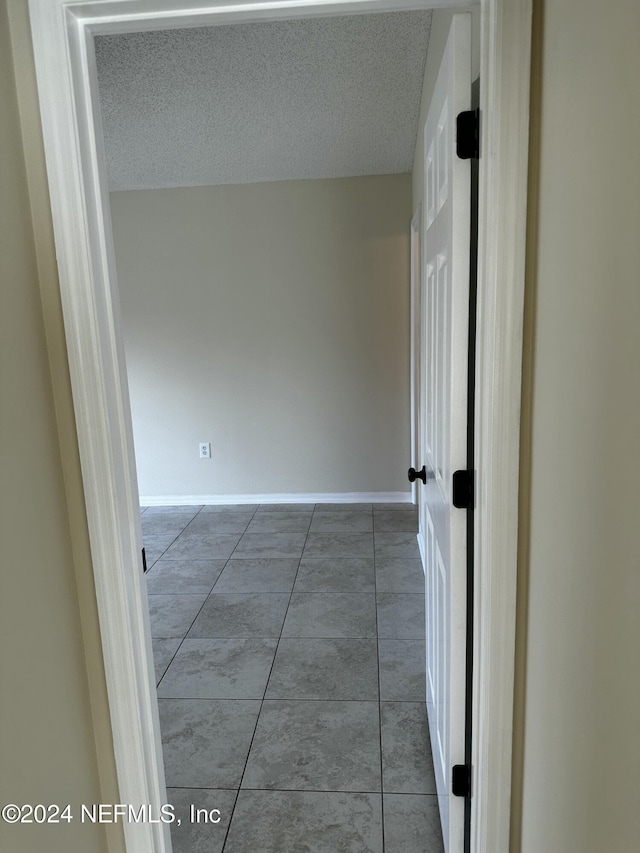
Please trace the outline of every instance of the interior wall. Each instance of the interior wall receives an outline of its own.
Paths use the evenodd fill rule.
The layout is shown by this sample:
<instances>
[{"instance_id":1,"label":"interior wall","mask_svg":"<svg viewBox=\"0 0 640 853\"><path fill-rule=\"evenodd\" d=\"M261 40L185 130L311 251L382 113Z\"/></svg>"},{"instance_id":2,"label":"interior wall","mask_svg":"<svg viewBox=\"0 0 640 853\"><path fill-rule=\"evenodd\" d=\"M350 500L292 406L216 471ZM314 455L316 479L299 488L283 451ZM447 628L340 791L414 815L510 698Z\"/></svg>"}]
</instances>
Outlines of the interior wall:
<instances>
[{"instance_id":1,"label":"interior wall","mask_svg":"<svg viewBox=\"0 0 640 853\"><path fill-rule=\"evenodd\" d=\"M83 534L86 542L86 520L72 472L77 469L77 449L63 340L61 348L59 295L42 158L26 0L0 1L0 299L0 468L2 475L0 510L0 790L0 803L69 805L78 816L81 803L118 801L102 663L99 646L90 560L78 560ZM0 849L17 853L45 850L55 853L114 853L123 849L121 826L89 825L76 820L53 825L0 823ZM31 177L40 176L29 194L20 119L33 156ZM65 377L54 399L54 377ZM20 100L16 90L16 78L20 84ZM47 269L45 256L54 260ZM77 515L70 526L70 513Z\"/></svg>"},{"instance_id":2,"label":"interior wall","mask_svg":"<svg viewBox=\"0 0 640 853\"><path fill-rule=\"evenodd\" d=\"M640 679L637 668L640 645L640 499L640 271L640 99L637 94L640 77L640 5L634 0L614 0L606 5L592 0L536 0L534 7L531 168L524 395L527 401L523 433L523 536L519 582L516 739L512 853L625 853L638 848L640 833Z\"/></svg>"},{"instance_id":3,"label":"interior wall","mask_svg":"<svg viewBox=\"0 0 640 853\"><path fill-rule=\"evenodd\" d=\"M151 497L383 492L409 493L406 477L409 455L409 238L411 214L411 176L403 175L120 192L110 195L140 493ZM198 443L211 442L212 459L199 459Z\"/></svg>"}]
</instances>

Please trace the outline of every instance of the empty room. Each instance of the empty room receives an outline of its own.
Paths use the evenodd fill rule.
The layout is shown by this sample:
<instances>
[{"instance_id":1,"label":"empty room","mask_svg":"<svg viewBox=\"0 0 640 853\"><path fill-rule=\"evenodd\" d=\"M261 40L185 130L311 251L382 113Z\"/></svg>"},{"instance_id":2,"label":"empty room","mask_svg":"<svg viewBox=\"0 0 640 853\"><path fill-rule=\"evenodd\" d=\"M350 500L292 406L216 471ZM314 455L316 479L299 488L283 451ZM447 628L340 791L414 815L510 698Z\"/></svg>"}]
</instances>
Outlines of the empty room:
<instances>
[{"instance_id":1,"label":"empty room","mask_svg":"<svg viewBox=\"0 0 640 853\"><path fill-rule=\"evenodd\" d=\"M417 541L418 516L407 479L412 439L410 238L413 213L412 179L432 15L431 11L263 23L98 37L96 55L109 179L112 224L129 387L168 800L183 812L184 826L172 828L174 849L274 850L363 850L443 850L425 706L424 578ZM217 824L194 824L186 819L190 806L221 812Z\"/></svg>"}]
</instances>

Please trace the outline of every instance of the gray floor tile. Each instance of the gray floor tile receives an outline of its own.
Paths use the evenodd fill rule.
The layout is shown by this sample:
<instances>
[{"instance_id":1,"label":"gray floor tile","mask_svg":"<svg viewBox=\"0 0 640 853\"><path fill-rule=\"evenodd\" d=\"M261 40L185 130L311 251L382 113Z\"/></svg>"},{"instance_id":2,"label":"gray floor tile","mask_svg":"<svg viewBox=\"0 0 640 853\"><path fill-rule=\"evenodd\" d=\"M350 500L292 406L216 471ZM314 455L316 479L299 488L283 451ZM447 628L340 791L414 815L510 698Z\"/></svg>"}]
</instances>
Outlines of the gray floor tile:
<instances>
[{"instance_id":1,"label":"gray floor tile","mask_svg":"<svg viewBox=\"0 0 640 853\"><path fill-rule=\"evenodd\" d=\"M420 702L382 702L381 710L383 792L427 794L436 794L436 787L428 728L426 705Z\"/></svg>"},{"instance_id":2,"label":"gray floor tile","mask_svg":"<svg viewBox=\"0 0 640 853\"><path fill-rule=\"evenodd\" d=\"M437 800L435 796L392 794L384 794L384 815L385 853L444 853Z\"/></svg>"},{"instance_id":3,"label":"gray floor tile","mask_svg":"<svg viewBox=\"0 0 640 853\"><path fill-rule=\"evenodd\" d=\"M278 640L258 639L185 639L163 678L158 689L158 696L172 698L250 699L262 699L273 661Z\"/></svg>"},{"instance_id":4,"label":"gray floor tile","mask_svg":"<svg viewBox=\"0 0 640 853\"><path fill-rule=\"evenodd\" d=\"M189 520L199 513L203 506L199 505L197 506L156 506L147 508L145 514L147 518L153 515L175 515L186 516Z\"/></svg>"},{"instance_id":5,"label":"gray floor tile","mask_svg":"<svg viewBox=\"0 0 640 853\"><path fill-rule=\"evenodd\" d=\"M309 533L304 551L304 557L362 557L367 558L373 556L373 535L369 533Z\"/></svg>"},{"instance_id":6,"label":"gray floor tile","mask_svg":"<svg viewBox=\"0 0 640 853\"><path fill-rule=\"evenodd\" d=\"M378 558L376 562L376 588L378 592L415 593L424 593L425 587L425 578L421 560L408 558Z\"/></svg>"},{"instance_id":7,"label":"gray floor tile","mask_svg":"<svg viewBox=\"0 0 640 853\"><path fill-rule=\"evenodd\" d=\"M164 556L168 559L193 559L197 560L220 559L226 559L231 555L240 539L240 534L201 534L188 536L182 535L173 543Z\"/></svg>"},{"instance_id":8,"label":"gray floor tile","mask_svg":"<svg viewBox=\"0 0 640 853\"><path fill-rule=\"evenodd\" d=\"M260 702L248 700L158 699L162 737L166 782L169 787L180 787L235 788L239 786L260 708Z\"/></svg>"},{"instance_id":9,"label":"gray floor tile","mask_svg":"<svg viewBox=\"0 0 640 853\"><path fill-rule=\"evenodd\" d=\"M282 632L283 637L354 638L376 638L375 595L363 593L293 593Z\"/></svg>"},{"instance_id":10,"label":"gray floor tile","mask_svg":"<svg viewBox=\"0 0 640 853\"><path fill-rule=\"evenodd\" d=\"M417 534L418 530L418 515L417 510L388 511L380 510L374 512L374 527L376 534L380 532L412 532Z\"/></svg>"},{"instance_id":11,"label":"gray floor tile","mask_svg":"<svg viewBox=\"0 0 640 853\"><path fill-rule=\"evenodd\" d=\"M285 558L277 559L238 559L230 560L215 585L215 592L249 593L254 592L291 592L298 568L298 560Z\"/></svg>"},{"instance_id":12,"label":"gray floor tile","mask_svg":"<svg viewBox=\"0 0 640 853\"><path fill-rule=\"evenodd\" d=\"M204 507L180 507L148 508L142 516L149 566L158 561L147 576L159 700L169 798L184 816L191 802L196 808L221 809L221 824L193 824L188 820L171 829L175 853L222 853L225 833L250 746L251 751L224 853L383 853L380 787L384 786L385 853L443 853L425 711L424 581L415 537L415 509L409 504L320 504L311 504L251 505L241 504ZM382 716L379 720L378 677ZM380 637L376 644L376 611ZM380 738L383 776L380 780Z\"/></svg>"},{"instance_id":13,"label":"gray floor tile","mask_svg":"<svg viewBox=\"0 0 640 853\"><path fill-rule=\"evenodd\" d=\"M382 557L396 558L399 557L407 557L415 559L419 559L420 556L417 541L417 537L415 533L405 532L396 533L390 532L388 533L376 533L375 540L375 555L376 559Z\"/></svg>"},{"instance_id":14,"label":"gray floor tile","mask_svg":"<svg viewBox=\"0 0 640 853\"><path fill-rule=\"evenodd\" d=\"M323 503L321 504L316 504L316 512L371 512L372 508L372 503Z\"/></svg>"},{"instance_id":15,"label":"gray floor tile","mask_svg":"<svg viewBox=\"0 0 640 853\"><path fill-rule=\"evenodd\" d=\"M412 640L380 639L378 643L379 651L379 662L380 692L381 700L426 702L426 650L424 641Z\"/></svg>"},{"instance_id":16,"label":"gray floor tile","mask_svg":"<svg viewBox=\"0 0 640 853\"><path fill-rule=\"evenodd\" d=\"M189 523L183 532L183 536L190 536L194 534L240 534L244 533L253 517L254 513L250 511L246 512L239 511L235 512L229 511L230 512L212 513L201 513Z\"/></svg>"},{"instance_id":17,"label":"gray floor tile","mask_svg":"<svg viewBox=\"0 0 640 853\"><path fill-rule=\"evenodd\" d=\"M424 595L418 594L383 593L377 593L378 619L378 637L383 638L412 639L424 639L425 633Z\"/></svg>"},{"instance_id":18,"label":"gray floor tile","mask_svg":"<svg viewBox=\"0 0 640 853\"><path fill-rule=\"evenodd\" d=\"M147 570L153 567L157 561L161 558L164 552L163 550L156 550L145 547L145 555Z\"/></svg>"},{"instance_id":19,"label":"gray floor tile","mask_svg":"<svg viewBox=\"0 0 640 853\"><path fill-rule=\"evenodd\" d=\"M266 697L270 699L322 699L345 700L378 700L378 674L377 645L375 640L351 639L287 639L281 638L269 681Z\"/></svg>"},{"instance_id":20,"label":"gray floor tile","mask_svg":"<svg viewBox=\"0 0 640 853\"><path fill-rule=\"evenodd\" d=\"M225 564L226 560L169 560L160 558L146 574L147 590L150 594L208 594L219 576Z\"/></svg>"},{"instance_id":21,"label":"gray floor tile","mask_svg":"<svg viewBox=\"0 0 640 853\"><path fill-rule=\"evenodd\" d=\"M224 843L237 795L235 790L188 788L167 788L168 802L174 806L176 818L181 821L179 827L177 819L171 826L171 833L173 853L222 853ZM191 806L196 810L205 810L210 820L220 820L217 824L205 820L200 811L194 812L200 816L198 822L191 820Z\"/></svg>"},{"instance_id":22,"label":"gray floor tile","mask_svg":"<svg viewBox=\"0 0 640 853\"><path fill-rule=\"evenodd\" d=\"M303 557L300 563L294 588L295 592L350 592L373 593L375 589L374 560L370 558L317 558Z\"/></svg>"},{"instance_id":23,"label":"gray floor tile","mask_svg":"<svg viewBox=\"0 0 640 853\"><path fill-rule=\"evenodd\" d=\"M156 685L160 681L179 646L181 642L181 638L156 638L152 640L154 664Z\"/></svg>"},{"instance_id":24,"label":"gray floor tile","mask_svg":"<svg viewBox=\"0 0 640 853\"><path fill-rule=\"evenodd\" d=\"M154 535L148 534L143 534L143 543L148 568L162 557L175 540L177 535L169 534L158 534Z\"/></svg>"},{"instance_id":25,"label":"gray floor tile","mask_svg":"<svg viewBox=\"0 0 640 853\"><path fill-rule=\"evenodd\" d=\"M141 516L141 524L143 533L143 537L163 536L176 538L190 522L190 515L170 513L171 514L145 515Z\"/></svg>"},{"instance_id":26,"label":"gray floor tile","mask_svg":"<svg viewBox=\"0 0 640 853\"><path fill-rule=\"evenodd\" d=\"M406 501L398 502L382 502L373 504L373 511L403 511L412 510L417 511L417 505L412 504L410 500L410 496L408 493Z\"/></svg>"},{"instance_id":27,"label":"gray floor tile","mask_svg":"<svg viewBox=\"0 0 640 853\"><path fill-rule=\"evenodd\" d=\"M205 594L193 595L152 595L148 596L151 631L151 636L155 638L182 638L187 632L206 598Z\"/></svg>"},{"instance_id":28,"label":"gray floor tile","mask_svg":"<svg viewBox=\"0 0 640 853\"><path fill-rule=\"evenodd\" d=\"M323 511L315 510L310 529L312 533L366 533L373 531L373 521L371 512L345 511Z\"/></svg>"},{"instance_id":29,"label":"gray floor tile","mask_svg":"<svg viewBox=\"0 0 640 853\"><path fill-rule=\"evenodd\" d=\"M260 558L300 558L307 536L303 533L250 533L246 532L242 537L233 554L233 559Z\"/></svg>"},{"instance_id":30,"label":"gray floor tile","mask_svg":"<svg viewBox=\"0 0 640 853\"><path fill-rule=\"evenodd\" d=\"M213 592L205 603L189 634L189 638L219 638L244 637L279 638L290 595L278 593L234 594Z\"/></svg>"},{"instance_id":31,"label":"gray floor tile","mask_svg":"<svg viewBox=\"0 0 640 853\"><path fill-rule=\"evenodd\" d=\"M239 796L224 853L382 853L381 797L377 794L294 791L251 791L241 790Z\"/></svg>"},{"instance_id":32,"label":"gray floor tile","mask_svg":"<svg viewBox=\"0 0 640 853\"><path fill-rule=\"evenodd\" d=\"M271 504L260 504L257 511L260 513L267 512L286 512L313 513L315 504L311 503L275 503Z\"/></svg>"},{"instance_id":33,"label":"gray floor tile","mask_svg":"<svg viewBox=\"0 0 640 853\"><path fill-rule=\"evenodd\" d=\"M257 512L246 532L248 533L286 533L290 532L307 534L312 515L308 513L279 511L269 512Z\"/></svg>"},{"instance_id":34,"label":"gray floor tile","mask_svg":"<svg viewBox=\"0 0 640 853\"><path fill-rule=\"evenodd\" d=\"M259 504L222 504L220 505L205 505L202 509L202 514L209 513L248 512L254 513L258 508Z\"/></svg>"},{"instance_id":35,"label":"gray floor tile","mask_svg":"<svg viewBox=\"0 0 640 853\"><path fill-rule=\"evenodd\" d=\"M329 701L291 701L265 700L263 705L242 784L243 788L376 792L381 790L380 767L379 712L377 702Z\"/></svg>"}]
</instances>

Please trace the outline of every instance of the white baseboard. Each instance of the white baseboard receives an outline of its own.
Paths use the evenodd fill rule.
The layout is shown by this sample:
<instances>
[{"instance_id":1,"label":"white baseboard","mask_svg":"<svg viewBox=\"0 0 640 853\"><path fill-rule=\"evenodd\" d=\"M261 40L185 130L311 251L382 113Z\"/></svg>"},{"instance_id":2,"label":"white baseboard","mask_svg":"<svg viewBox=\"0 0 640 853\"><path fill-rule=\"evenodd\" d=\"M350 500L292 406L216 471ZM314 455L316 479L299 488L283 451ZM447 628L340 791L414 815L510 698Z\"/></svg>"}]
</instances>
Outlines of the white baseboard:
<instances>
[{"instance_id":1,"label":"white baseboard","mask_svg":"<svg viewBox=\"0 0 640 853\"><path fill-rule=\"evenodd\" d=\"M234 504L253 504L312 503L316 504L329 503L401 503L411 505L411 491L403 492L323 493L315 494L305 493L248 494L203 495L140 495L140 506L188 506Z\"/></svg>"}]
</instances>

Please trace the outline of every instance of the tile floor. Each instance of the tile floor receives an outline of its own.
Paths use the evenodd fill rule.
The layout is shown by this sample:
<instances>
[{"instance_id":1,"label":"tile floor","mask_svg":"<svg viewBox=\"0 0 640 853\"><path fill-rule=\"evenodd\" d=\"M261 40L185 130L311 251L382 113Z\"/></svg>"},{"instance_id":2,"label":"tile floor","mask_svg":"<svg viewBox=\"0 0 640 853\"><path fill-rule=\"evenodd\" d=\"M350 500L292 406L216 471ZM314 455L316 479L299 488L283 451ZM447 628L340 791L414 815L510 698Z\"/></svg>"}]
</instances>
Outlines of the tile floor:
<instances>
[{"instance_id":1,"label":"tile floor","mask_svg":"<svg viewBox=\"0 0 640 853\"><path fill-rule=\"evenodd\" d=\"M423 578L415 541L416 512L405 505L259 505L144 508L142 522L149 569L147 579L168 795L183 823L171 830L176 853L443 853L424 701L424 639ZM189 822L189 805L221 811L219 824Z\"/></svg>"}]
</instances>

